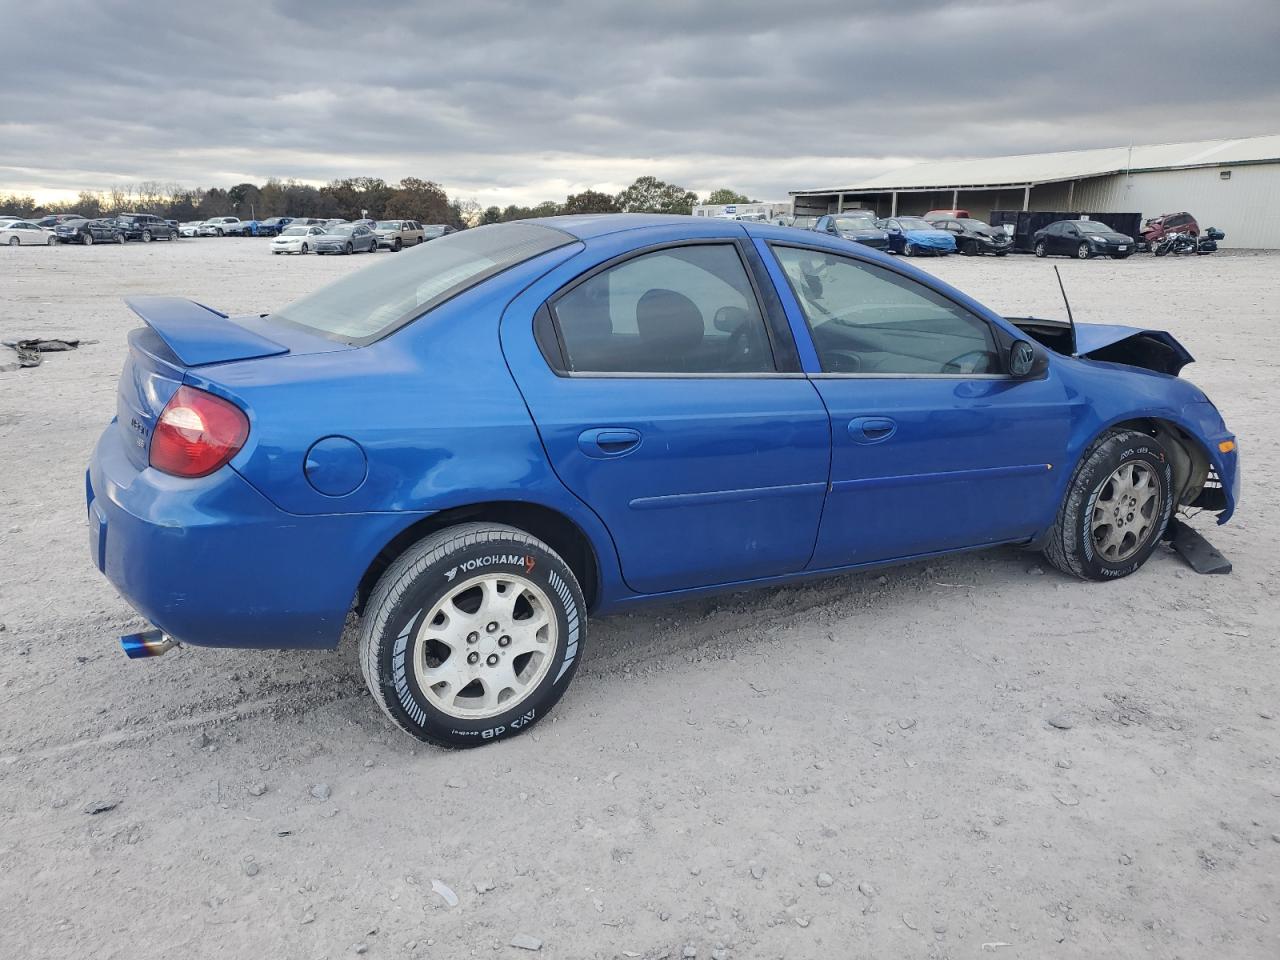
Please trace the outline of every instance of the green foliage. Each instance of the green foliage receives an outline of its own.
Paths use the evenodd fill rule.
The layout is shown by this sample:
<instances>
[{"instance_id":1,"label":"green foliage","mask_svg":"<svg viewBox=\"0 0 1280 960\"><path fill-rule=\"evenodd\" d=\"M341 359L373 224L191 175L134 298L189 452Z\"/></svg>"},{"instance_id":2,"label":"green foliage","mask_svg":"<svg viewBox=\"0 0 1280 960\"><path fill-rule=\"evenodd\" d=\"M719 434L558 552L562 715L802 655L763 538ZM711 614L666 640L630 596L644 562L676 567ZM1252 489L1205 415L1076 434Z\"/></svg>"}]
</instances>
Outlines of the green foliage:
<instances>
[{"instance_id":1,"label":"green foliage","mask_svg":"<svg viewBox=\"0 0 1280 960\"><path fill-rule=\"evenodd\" d=\"M732 204L749 203L753 202L745 195L728 188L721 188L711 192L706 201L707 204L721 205Z\"/></svg>"},{"instance_id":2,"label":"green foliage","mask_svg":"<svg viewBox=\"0 0 1280 960\"><path fill-rule=\"evenodd\" d=\"M504 218L502 210L496 206L490 206L484 210L479 221L482 225L502 222Z\"/></svg>"},{"instance_id":3,"label":"green foliage","mask_svg":"<svg viewBox=\"0 0 1280 960\"><path fill-rule=\"evenodd\" d=\"M696 194L682 187L666 183L652 176L642 176L618 195L615 201L619 209L625 212L680 214L687 215L691 213L693 205L699 202Z\"/></svg>"},{"instance_id":4,"label":"green foliage","mask_svg":"<svg viewBox=\"0 0 1280 960\"><path fill-rule=\"evenodd\" d=\"M568 196L561 208L561 212L565 214L600 214L621 212L615 197L605 193L589 189L577 194Z\"/></svg>"},{"instance_id":5,"label":"green foliage","mask_svg":"<svg viewBox=\"0 0 1280 960\"><path fill-rule=\"evenodd\" d=\"M456 225L459 218L454 215L444 189L437 183L416 178L404 178L399 185L399 189L388 198L384 210L379 214L380 218L412 219L429 224L447 224Z\"/></svg>"}]
</instances>

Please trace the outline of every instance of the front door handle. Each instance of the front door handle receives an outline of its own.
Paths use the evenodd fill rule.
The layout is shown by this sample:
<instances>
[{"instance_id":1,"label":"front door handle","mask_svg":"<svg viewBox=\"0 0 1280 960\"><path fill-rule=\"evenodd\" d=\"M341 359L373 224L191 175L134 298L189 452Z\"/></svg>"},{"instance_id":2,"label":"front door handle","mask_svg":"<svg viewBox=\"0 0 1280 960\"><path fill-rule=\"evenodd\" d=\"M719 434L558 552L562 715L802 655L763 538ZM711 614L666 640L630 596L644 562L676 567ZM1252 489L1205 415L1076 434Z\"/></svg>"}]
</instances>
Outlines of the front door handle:
<instances>
[{"instance_id":1,"label":"front door handle","mask_svg":"<svg viewBox=\"0 0 1280 960\"><path fill-rule=\"evenodd\" d=\"M859 417L850 421L848 427L849 434L852 440L859 443L875 443L889 439L896 431L896 423L891 419L883 417Z\"/></svg>"},{"instance_id":2,"label":"front door handle","mask_svg":"<svg viewBox=\"0 0 1280 960\"><path fill-rule=\"evenodd\" d=\"M638 431L627 428L593 428L580 433L578 440L579 449L588 456L595 458L610 458L620 456L632 451L640 444L641 435Z\"/></svg>"}]
</instances>

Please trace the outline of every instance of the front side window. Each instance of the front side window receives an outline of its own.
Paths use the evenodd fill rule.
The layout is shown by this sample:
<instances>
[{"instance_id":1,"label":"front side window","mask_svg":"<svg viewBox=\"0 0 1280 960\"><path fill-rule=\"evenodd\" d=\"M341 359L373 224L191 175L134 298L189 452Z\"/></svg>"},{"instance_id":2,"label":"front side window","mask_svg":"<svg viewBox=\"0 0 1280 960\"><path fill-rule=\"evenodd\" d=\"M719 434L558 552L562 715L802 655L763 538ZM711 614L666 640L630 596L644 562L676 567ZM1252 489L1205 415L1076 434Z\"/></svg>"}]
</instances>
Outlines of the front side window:
<instances>
[{"instance_id":1,"label":"front side window","mask_svg":"<svg viewBox=\"0 0 1280 960\"><path fill-rule=\"evenodd\" d=\"M286 322L351 344L369 343L410 322L446 300L519 263L577 241L572 236L558 230L529 224L509 223L476 228L449 235L406 256L393 257L342 278L274 313L271 320Z\"/></svg>"},{"instance_id":2,"label":"front side window","mask_svg":"<svg viewBox=\"0 0 1280 960\"><path fill-rule=\"evenodd\" d=\"M638 256L594 274L555 300L553 307L563 366L573 372L614 373L754 373L775 371L774 359L756 296L736 247L730 243L673 247Z\"/></svg>"},{"instance_id":3,"label":"front side window","mask_svg":"<svg viewBox=\"0 0 1280 960\"><path fill-rule=\"evenodd\" d=\"M824 372L872 375L951 375L998 374L1002 371L992 332L987 322L920 283L884 268L822 251L780 246L773 248L805 316Z\"/></svg>"}]
</instances>

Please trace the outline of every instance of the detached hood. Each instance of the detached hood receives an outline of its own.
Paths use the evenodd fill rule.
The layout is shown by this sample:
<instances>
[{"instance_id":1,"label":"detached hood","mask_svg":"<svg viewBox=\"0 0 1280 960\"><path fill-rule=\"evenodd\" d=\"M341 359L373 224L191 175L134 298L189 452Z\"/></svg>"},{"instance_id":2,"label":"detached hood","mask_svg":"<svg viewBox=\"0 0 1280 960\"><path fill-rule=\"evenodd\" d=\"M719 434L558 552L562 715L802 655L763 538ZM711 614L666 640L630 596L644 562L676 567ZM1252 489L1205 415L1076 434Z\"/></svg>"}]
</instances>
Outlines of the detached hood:
<instances>
[{"instance_id":1,"label":"detached hood","mask_svg":"<svg viewBox=\"0 0 1280 960\"><path fill-rule=\"evenodd\" d=\"M1033 318L1006 318L1034 340L1061 354L1097 361L1125 364L1175 376L1188 364L1194 362L1194 358L1178 340L1166 331L1111 324L1072 324L1062 321Z\"/></svg>"}]
</instances>

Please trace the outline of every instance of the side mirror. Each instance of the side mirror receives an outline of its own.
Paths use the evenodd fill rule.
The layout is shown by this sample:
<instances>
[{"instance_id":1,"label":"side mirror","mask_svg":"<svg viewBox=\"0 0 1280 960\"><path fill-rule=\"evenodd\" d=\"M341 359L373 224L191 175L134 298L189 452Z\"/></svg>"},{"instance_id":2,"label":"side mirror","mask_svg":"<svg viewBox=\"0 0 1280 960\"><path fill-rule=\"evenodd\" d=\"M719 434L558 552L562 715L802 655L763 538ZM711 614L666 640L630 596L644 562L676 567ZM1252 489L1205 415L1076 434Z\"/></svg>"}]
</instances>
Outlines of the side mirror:
<instances>
[{"instance_id":1,"label":"side mirror","mask_svg":"<svg viewBox=\"0 0 1280 960\"><path fill-rule=\"evenodd\" d=\"M1017 340L1012 344L1009 354L1008 368L1010 375L1016 378L1027 378L1037 371L1037 367L1042 365L1037 364L1038 355L1036 350L1031 343L1025 340Z\"/></svg>"}]
</instances>

